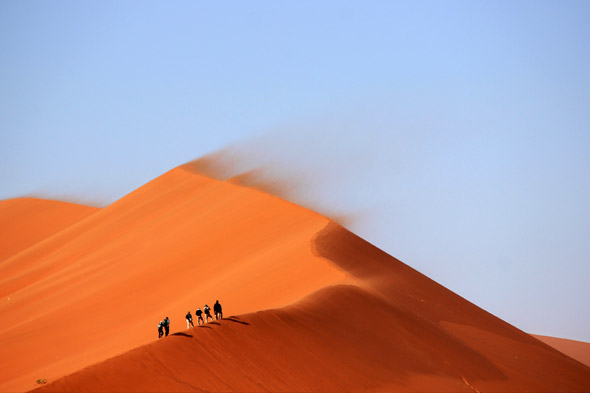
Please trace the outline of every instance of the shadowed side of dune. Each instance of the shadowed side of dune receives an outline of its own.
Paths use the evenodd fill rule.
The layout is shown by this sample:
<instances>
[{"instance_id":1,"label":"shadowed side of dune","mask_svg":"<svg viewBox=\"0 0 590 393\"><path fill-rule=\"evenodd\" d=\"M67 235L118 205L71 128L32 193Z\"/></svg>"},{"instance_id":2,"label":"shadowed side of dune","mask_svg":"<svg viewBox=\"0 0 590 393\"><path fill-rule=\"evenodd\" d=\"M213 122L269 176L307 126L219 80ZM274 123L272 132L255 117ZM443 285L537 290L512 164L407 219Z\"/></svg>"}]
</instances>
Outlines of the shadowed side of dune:
<instances>
[{"instance_id":1,"label":"shadowed side of dune","mask_svg":"<svg viewBox=\"0 0 590 393\"><path fill-rule=\"evenodd\" d=\"M415 316L417 320L428 321L493 363L502 374L506 376L506 381L489 380L479 384L482 388L494 390L515 389L544 391L550 387L556 391L576 390L583 391L590 389L590 369L468 301L335 223L331 223L313 238L313 252L338 266L398 307Z\"/></svg>"},{"instance_id":2,"label":"shadowed side of dune","mask_svg":"<svg viewBox=\"0 0 590 393\"><path fill-rule=\"evenodd\" d=\"M473 325L484 325L490 329L510 336L515 334L513 327L488 313L385 252L341 226L332 222L316 235L313 240L313 250L316 255L324 258L363 282L397 304L410 308L414 312L421 313L430 320L439 321L448 321ZM528 336L529 341L533 340Z\"/></svg>"}]
</instances>

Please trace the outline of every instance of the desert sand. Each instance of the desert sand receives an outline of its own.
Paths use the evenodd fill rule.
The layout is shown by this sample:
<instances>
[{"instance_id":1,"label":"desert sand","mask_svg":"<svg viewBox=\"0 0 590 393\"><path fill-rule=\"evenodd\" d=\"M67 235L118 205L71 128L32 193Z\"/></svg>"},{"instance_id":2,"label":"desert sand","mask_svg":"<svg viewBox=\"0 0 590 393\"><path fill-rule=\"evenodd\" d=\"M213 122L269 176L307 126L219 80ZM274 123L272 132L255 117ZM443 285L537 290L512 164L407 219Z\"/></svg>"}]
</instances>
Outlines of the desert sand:
<instances>
[{"instance_id":1,"label":"desert sand","mask_svg":"<svg viewBox=\"0 0 590 393\"><path fill-rule=\"evenodd\" d=\"M60 231L100 209L92 207L58 201L46 200L34 198L19 198L0 201L0 262L26 249Z\"/></svg>"},{"instance_id":2,"label":"desert sand","mask_svg":"<svg viewBox=\"0 0 590 393\"><path fill-rule=\"evenodd\" d=\"M21 247L13 249L0 264L1 315L0 353L6 361L0 371L0 391L26 391L39 386L34 381L43 377L50 381L40 390L57 391L407 391L590 391L590 368L490 314L433 281L325 217L261 191L241 185L237 180L220 181L199 173L194 165L189 164L173 169L107 207L84 215L65 208L61 214L72 221L47 231L47 237L27 238L27 231L21 231ZM218 299L223 304L225 319L187 330L184 315ZM156 324L166 316L171 318L171 336L158 340ZM26 208L21 214L5 208L0 214L30 215Z\"/></svg>"},{"instance_id":3,"label":"desert sand","mask_svg":"<svg viewBox=\"0 0 590 393\"><path fill-rule=\"evenodd\" d=\"M580 341L561 338L539 335L534 335L532 336L553 347L559 351L573 358L590 367L590 343Z\"/></svg>"}]
</instances>

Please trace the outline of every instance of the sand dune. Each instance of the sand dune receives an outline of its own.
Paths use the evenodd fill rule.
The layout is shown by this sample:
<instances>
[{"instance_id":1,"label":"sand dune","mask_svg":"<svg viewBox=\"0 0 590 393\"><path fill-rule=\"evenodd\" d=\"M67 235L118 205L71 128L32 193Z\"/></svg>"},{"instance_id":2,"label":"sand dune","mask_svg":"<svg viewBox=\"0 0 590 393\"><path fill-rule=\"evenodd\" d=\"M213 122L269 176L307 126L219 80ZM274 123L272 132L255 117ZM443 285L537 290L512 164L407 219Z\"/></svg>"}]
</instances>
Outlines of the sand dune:
<instances>
[{"instance_id":1,"label":"sand dune","mask_svg":"<svg viewBox=\"0 0 590 393\"><path fill-rule=\"evenodd\" d=\"M590 343L560 338L538 335L532 335L534 337L558 350L574 359L575 359L588 366L590 366Z\"/></svg>"},{"instance_id":2,"label":"sand dune","mask_svg":"<svg viewBox=\"0 0 590 393\"><path fill-rule=\"evenodd\" d=\"M27 390L37 378L53 379L154 340L157 321L169 315L174 332L185 326L184 317L187 311L219 298L231 313L240 314L289 304L324 286L353 281L346 274L313 254L309 241L329 221L322 216L257 191L195 174L190 167L179 167L163 175L113 204L7 260L0 265L0 293L3 299L0 310L4 322L0 328L0 345L3 357L14 360L0 369L0 391Z\"/></svg>"},{"instance_id":3,"label":"sand dune","mask_svg":"<svg viewBox=\"0 0 590 393\"><path fill-rule=\"evenodd\" d=\"M182 332L59 380L43 389L47 391L191 391L203 389L209 391L435 391L447 392L522 391L586 391L590 383L590 369L475 306L336 224L330 223L312 239L313 252L357 278L356 285L327 286L294 304L277 309L248 314Z\"/></svg>"},{"instance_id":4,"label":"sand dune","mask_svg":"<svg viewBox=\"0 0 590 393\"><path fill-rule=\"evenodd\" d=\"M432 348L428 343L442 339L436 329L424 329L422 339L413 333L413 321L408 320L406 313L394 306L385 299L354 286L335 286L321 290L293 306L282 309L248 314L195 328L147 346L60 380L43 390L69 390L88 389L92 391L124 390L153 391L160 389L182 391L187 389L213 391L346 391L375 390L400 386L404 381L423 374L435 377L441 391L470 391L450 364L442 362L443 358L460 359L469 349L445 339L440 347ZM496 374L494 367L483 359L477 359L481 363L474 366L483 374ZM455 374L458 378L446 377L445 371ZM145 375L145 367L156 372Z\"/></svg>"},{"instance_id":5,"label":"sand dune","mask_svg":"<svg viewBox=\"0 0 590 393\"><path fill-rule=\"evenodd\" d=\"M254 189L240 186L238 181L217 181L195 172L193 166L186 165L170 171L123 198L0 264L0 291L4 299L1 305L0 347L4 358L13 360L0 369L0 391L33 389L37 378L46 378L53 382L41 389L55 391L264 391L587 391L590 384L590 369L465 300L324 217ZM219 298L226 313L236 317L186 331L185 312ZM157 341L156 323L168 314L173 335Z\"/></svg>"},{"instance_id":6,"label":"sand dune","mask_svg":"<svg viewBox=\"0 0 590 393\"><path fill-rule=\"evenodd\" d=\"M496 349L500 356L488 358L435 325L394 304L383 297L358 287L342 285L323 289L288 307L229 318L185 331L81 371L44 387L39 391L296 391L427 391L431 392L520 391L550 392L576 390L582 391L587 384L589 370L555 351L539 348L533 340L511 340L512 348L505 346ZM523 357L509 362L502 361L503 355Z\"/></svg>"},{"instance_id":7,"label":"sand dune","mask_svg":"<svg viewBox=\"0 0 590 393\"><path fill-rule=\"evenodd\" d=\"M45 200L33 198L19 198L0 201L0 228L1 232L0 241L0 262L41 241L99 210L97 208L57 201Z\"/></svg>"}]
</instances>

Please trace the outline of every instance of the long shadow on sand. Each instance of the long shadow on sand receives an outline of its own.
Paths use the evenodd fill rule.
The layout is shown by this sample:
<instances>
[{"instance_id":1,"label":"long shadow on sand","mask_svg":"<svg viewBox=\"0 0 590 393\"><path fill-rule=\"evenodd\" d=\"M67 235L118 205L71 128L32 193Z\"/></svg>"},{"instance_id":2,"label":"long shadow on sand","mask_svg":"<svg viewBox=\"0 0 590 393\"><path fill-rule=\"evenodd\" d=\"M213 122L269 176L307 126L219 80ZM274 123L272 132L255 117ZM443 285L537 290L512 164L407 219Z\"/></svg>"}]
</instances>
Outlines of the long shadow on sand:
<instances>
[{"instance_id":1,"label":"long shadow on sand","mask_svg":"<svg viewBox=\"0 0 590 393\"><path fill-rule=\"evenodd\" d=\"M250 325L250 323L242 321L240 321L238 317L233 316L231 317L222 319L225 320L241 324L246 325Z\"/></svg>"},{"instance_id":2,"label":"long shadow on sand","mask_svg":"<svg viewBox=\"0 0 590 393\"><path fill-rule=\"evenodd\" d=\"M220 326L220 323L216 322L210 322L207 324L210 324Z\"/></svg>"},{"instance_id":3,"label":"long shadow on sand","mask_svg":"<svg viewBox=\"0 0 590 393\"><path fill-rule=\"evenodd\" d=\"M209 326L203 326L205 325L201 326L197 326L200 328L204 328L211 329L213 328Z\"/></svg>"},{"instance_id":4,"label":"long shadow on sand","mask_svg":"<svg viewBox=\"0 0 590 393\"><path fill-rule=\"evenodd\" d=\"M182 332L179 332L171 334L171 336L179 336L191 338L193 337L192 335Z\"/></svg>"}]
</instances>

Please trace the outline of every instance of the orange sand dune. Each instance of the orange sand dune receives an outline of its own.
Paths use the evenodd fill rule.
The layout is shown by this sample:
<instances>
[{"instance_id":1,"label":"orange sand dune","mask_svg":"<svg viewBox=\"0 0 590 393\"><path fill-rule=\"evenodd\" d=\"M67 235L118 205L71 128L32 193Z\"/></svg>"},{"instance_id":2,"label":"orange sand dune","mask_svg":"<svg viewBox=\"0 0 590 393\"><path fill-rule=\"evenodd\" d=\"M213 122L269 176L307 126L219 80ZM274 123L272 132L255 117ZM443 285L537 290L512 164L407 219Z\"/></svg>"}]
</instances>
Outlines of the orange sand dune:
<instances>
[{"instance_id":1,"label":"orange sand dune","mask_svg":"<svg viewBox=\"0 0 590 393\"><path fill-rule=\"evenodd\" d=\"M575 359L588 366L590 366L590 343L560 338L538 335L532 335L532 336L549 345L561 352Z\"/></svg>"},{"instance_id":2,"label":"orange sand dune","mask_svg":"<svg viewBox=\"0 0 590 393\"><path fill-rule=\"evenodd\" d=\"M345 273L313 254L309 241L329 220L317 214L258 191L201 176L185 166L172 170L111 205L0 264L0 286L1 302L0 349L3 359L12 359L0 369L0 391L21 391L33 388L35 379L46 378L51 380L151 341L155 338L156 324L166 316L170 316L172 331L185 327L184 314L219 298L230 313L240 314L289 304L318 289L329 285L354 281Z\"/></svg>"},{"instance_id":3,"label":"orange sand dune","mask_svg":"<svg viewBox=\"0 0 590 393\"><path fill-rule=\"evenodd\" d=\"M439 327L375 293L350 285L342 285L322 289L292 306L229 318L185 331L85 369L43 387L39 391L103 392L108 391L303 391L331 392L336 391L419 391L438 392L511 391L560 392L574 390L582 391L588 386L590 370L556 351L537 345L524 334L510 341L510 346L502 345L502 337L491 337L496 351L485 356Z\"/></svg>"},{"instance_id":4,"label":"orange sand dune","mask_svg":"<svg viewBox=\"0 0 590 393\"><path fill-rule=\"evenodd\" d=\"M19 198L0 201L0 262L10 257L44 239L56 233L99 210L96 208L69 203L31 198Z\"/></svg>"},{"instance_id":5,"label":"orange sand dune","mask_svg":"<svg viewBox=\"0 0 590 393\"><path fill-rule=\"evenodd\" d=\"M61 379L43 388L47 391L291 391L491 391L529 391L542 392L587 391L590 381L590 369L482 310L337 225L330 223L312 239L313 252L356 278L356 285L328 286L291 305L278 309L248 314L182 332Z\"/></svg>"},{"instance_id":6,"label":"orange sand dune","mask_svg":"<svg viewBox=\"0 0 590 393\"><path fill-rule=\"evenodd\" d=\"M213 180L195 172L190 164L170 171L117 202L0 264L0 292L4 298L0 311L4 321L0 329L1 354L12 361L0 369L0 390L26 390L34 387L38 377L56 381L43 389L73 391L168 391L203 390L353 391L589 391L590 369L474 305L320 215L233 181ZM219 298L226 314L240 316L186 331L183 315ZM168 314L174 335L157 342L156 323ZM119 355L89 368L83 367Z\"/></svg>"}]
</instances>

